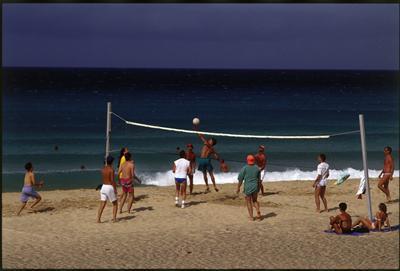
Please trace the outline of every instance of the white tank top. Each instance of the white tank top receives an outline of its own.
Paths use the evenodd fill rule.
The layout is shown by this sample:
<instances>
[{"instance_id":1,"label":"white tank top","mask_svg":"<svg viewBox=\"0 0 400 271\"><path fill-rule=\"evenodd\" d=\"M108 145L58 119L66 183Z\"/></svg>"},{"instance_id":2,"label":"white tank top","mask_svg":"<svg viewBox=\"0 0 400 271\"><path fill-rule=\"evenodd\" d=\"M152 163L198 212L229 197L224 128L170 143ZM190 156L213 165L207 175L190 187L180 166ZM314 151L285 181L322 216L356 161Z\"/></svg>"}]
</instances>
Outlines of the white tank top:
<instances>
[{"instance_id":1,"label":"white tank top","mask_svg":"<svg viewBox=\"0 0 400 271\"><path fill-rule=\"evenodd\" d=\"M176 168L175 171L175 178L186 178L188 170L188 169L190 166L190 161L185 159L186 158L181 158L175 161L174 162Z\"/></svg>"}]
</instances>

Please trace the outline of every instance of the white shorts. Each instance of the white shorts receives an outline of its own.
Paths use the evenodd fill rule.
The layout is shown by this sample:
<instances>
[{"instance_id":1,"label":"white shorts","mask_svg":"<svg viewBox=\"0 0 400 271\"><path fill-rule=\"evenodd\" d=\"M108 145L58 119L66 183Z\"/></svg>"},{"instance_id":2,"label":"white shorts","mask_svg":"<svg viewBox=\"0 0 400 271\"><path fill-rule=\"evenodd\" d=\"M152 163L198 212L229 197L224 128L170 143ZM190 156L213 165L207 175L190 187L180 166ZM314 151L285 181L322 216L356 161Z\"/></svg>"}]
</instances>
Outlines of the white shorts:
<instances>
[{"instance_id":1,"label":"white shorts","mask_svg":"<svg viewBox=\"0 0 400 271\"><path fill-rule=\"evenodd\" d=\"M100 191L100 195L101 201L106 201L107 199L111 202L113 202L117 200L114 189L113 185L103 184L101 189Z\"/></svg>"},{"instance_id":2,"label":"white shorts","mask_svg":"<svg viewBox=\"0 0 400 271\"><path fill-rule=\"evenodd\" d=\"M327 184L327 180L325 179L324 179L320 180L320 182L316 185L319 187L326 186Z\"/></svg>"},{"instance_id":3,"label":"white shorts","mask_svg":"<svg viewBox=\"0 0 400 271\"><path fill-rule=\"evenodd\" d=\"M264 179L265 174L265 170L266 169L262 170L261 169L260 176L261 181L265 180Z\"/></svg>"}]
</instances>

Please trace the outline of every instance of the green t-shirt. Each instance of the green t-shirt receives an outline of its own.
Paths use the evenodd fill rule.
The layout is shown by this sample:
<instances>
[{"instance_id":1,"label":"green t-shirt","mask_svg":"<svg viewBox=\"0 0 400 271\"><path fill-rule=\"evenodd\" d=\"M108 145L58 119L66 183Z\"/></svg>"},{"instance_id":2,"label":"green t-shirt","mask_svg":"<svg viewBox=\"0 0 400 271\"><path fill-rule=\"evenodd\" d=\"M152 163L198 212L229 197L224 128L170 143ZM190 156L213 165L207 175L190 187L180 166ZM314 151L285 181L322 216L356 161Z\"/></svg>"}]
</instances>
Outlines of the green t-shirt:
<instances>
[{"instance_id":1,"label":"green t-shirt","mask_svg":"<svg viewBox=\"0 0 400 271\"><path fill-rule=\"evenodd\" d=\"M255 192L258 192L259 187L258 186L258 182L260 179L260 172L259 168L255 165L248 165L244 166L239 174L238 179L240 182L244 181L244 194L249 195Z\"/></svg>"}]
</instances>

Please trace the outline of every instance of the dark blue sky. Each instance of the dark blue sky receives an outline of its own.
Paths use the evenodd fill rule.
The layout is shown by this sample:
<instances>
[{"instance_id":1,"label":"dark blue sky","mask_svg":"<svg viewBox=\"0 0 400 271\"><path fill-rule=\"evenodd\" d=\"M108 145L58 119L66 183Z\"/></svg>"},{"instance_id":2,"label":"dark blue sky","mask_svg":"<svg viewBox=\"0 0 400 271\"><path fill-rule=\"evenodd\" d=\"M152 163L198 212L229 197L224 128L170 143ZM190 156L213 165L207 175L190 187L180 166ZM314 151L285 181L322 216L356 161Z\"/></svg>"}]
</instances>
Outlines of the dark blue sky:
<instances>
[{"instance_id":1,"label":"dark blue sky","mask_svg":"<svg viewBox=\"0 0 400 271\"><path fill-rule=\"evenodd\" d=\"M251 68L274 69L399 69L399 5L395 4L3 4L3 66L77 67L122 67L145 68L235 68L244 69Z\"/></svg>"}]
</instances>

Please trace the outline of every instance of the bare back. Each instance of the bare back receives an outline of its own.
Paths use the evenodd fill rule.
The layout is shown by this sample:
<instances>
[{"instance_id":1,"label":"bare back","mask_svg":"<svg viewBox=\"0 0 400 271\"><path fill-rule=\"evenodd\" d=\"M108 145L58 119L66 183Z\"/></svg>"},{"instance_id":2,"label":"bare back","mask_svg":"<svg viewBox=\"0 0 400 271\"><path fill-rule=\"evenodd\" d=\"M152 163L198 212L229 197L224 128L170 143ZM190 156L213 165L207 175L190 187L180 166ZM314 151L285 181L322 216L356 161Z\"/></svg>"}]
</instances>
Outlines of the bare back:
<instances>
[{"instance_id":1,"label":"bare back","mask_svg":"<svg viewBox=\"0 0 400 271\"><path fill-rule=\"evenodd\" d=\"M25 172L24 182L24 186L33 186L34 184L34 173L32 172L27 172L26 174Z\"/></svg>"},{"instance_id":2,"label":"bare back","mask_svg":"<svg viewBox=\"0 0 400 271\"><path fill-rule=\"evenodd\" d=\"M394 167L393 158L391 154L387 154L385 157L384 164L383 172L386 173L392 173L394 169Z\"/></svg>"},{"instance_id":3,"label":"bare back","mask_svg":"<svg viewBox=\"0 0 400 271\"><path fill-rule=\"evenodd\" d=\"M133 161L127 161L121 165L120 174L121 172L121 178L124 179L133 179L134 175L134 166Z\"/></svg>"},{"instance_id":4,"label":"bare back","mask_svg":"<svg viewBox=\"0 0 400 271\"><path fill-rule=\"evenodd\" d=\"M107 166L102 169L102 176L103 184L108 185L115 185L114 180L114 170L109 166Z\"/></svg>"},{"instance_id":5,"label":"bare back","mask_svg":"<svg viewBox=\"0 0 400 271\"><path fill-rule=\"evenodd\" d=\"M343 231L344 230L350 230L352 226L352 220L350 215L346 212L339 214L340 221L340 225Z\"/></svg>"}]
</instances>

